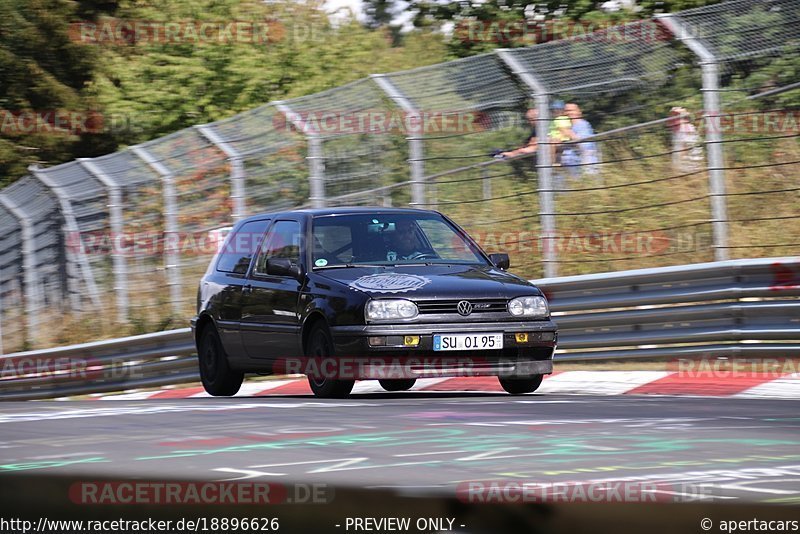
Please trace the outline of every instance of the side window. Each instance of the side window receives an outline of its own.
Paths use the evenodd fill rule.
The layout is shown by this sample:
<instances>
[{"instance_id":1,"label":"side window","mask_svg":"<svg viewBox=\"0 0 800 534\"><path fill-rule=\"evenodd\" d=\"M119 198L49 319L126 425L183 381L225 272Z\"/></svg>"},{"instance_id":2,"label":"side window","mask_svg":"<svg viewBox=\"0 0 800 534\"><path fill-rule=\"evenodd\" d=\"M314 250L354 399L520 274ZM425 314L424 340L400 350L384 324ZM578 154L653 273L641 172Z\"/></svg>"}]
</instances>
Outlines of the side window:
<instances>
[{"instance_id":1,"label":"side window","mask_svg":"<svg viewBox=\"0 0 800 534\"><path fill-rule=\"evenodd\" d=\"M302 238L300 223L296 221L277 221L270 230L264 240L255 265L255 273L266 274L266 270L267 260L274 258L285 258L291 260L293 264L298 264L300 260L300 245Z\"/></svg>"},{"instance_id":2,"label":"side window","mask_svg":"<svg viewBox=\"0 0 800 534\"><path fill-rule=\"evenodd\" d=\"M216 270L221 272L225 272L237 274L245 274L253 256L257 251L258 244L261 237L269 224L269 220L258 220L245 223L235 232L228 236L218 255Z\"/></svg>"}]
</instances>

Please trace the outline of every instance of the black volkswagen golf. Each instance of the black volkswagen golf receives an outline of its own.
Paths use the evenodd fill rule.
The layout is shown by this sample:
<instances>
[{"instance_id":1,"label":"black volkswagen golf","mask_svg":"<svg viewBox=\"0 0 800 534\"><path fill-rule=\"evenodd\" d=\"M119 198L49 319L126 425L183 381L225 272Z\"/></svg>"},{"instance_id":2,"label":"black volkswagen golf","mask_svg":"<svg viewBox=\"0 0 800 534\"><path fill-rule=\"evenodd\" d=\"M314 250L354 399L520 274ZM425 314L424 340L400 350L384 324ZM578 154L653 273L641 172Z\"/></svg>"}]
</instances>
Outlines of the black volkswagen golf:
<instances>
[{"instance_id":1,"label":"black volkswagen golf","mask_svg":"<svg viewBox=\"0 0 800 534\"><path fill-rule=\"evenodd\" d=\"M486 254L457 224L436 211L392 208L335 208L291 211L254 216L235 224L200 283L192 326L198 350L200 374L205 390L213 396L230 396L240 389L245 373L307 375L311 389L319 397L345 397L352 391L355 380L378 379L385 390L396 391L411 389L417 378L452 376L498 376L501 386L512 395L536 391L544 375L552 373L557 334L544 294L528 281L507 272L509 261L507 254Z\"/></svg>"}]
</instances>

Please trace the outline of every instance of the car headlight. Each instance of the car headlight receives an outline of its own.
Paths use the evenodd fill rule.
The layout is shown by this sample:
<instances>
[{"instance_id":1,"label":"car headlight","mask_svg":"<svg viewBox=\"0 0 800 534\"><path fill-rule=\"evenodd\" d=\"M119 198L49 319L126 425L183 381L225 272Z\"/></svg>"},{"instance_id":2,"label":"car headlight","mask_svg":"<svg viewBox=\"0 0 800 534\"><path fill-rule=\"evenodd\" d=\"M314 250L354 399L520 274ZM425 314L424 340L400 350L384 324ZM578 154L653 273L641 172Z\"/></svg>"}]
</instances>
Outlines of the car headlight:
<instances>
[{"instance_id":1,"label":"car headlight","mask_svg":"<svg viewBox=\"0 0 800 534\"><path fill-rule=\"evenodd\" d=\"M515 298L509 301L508 306L508 310L511 315L521 317L544 318L549 317L549 310L547 302L545 298L540 296L528 296Z\"/></svg>"},{"instance_id":2,"label":"car headlight","mask_svg":"<svg viewBox=\"0 0 800 534\"><path fill-rule=\"evenodd\" d=\"M365 312L367 320L409 319L417 316L418 312L418 307L414 302L404 299L385 299L383 300L372 300L368 302Z\"/></svg>"}]
</instances>

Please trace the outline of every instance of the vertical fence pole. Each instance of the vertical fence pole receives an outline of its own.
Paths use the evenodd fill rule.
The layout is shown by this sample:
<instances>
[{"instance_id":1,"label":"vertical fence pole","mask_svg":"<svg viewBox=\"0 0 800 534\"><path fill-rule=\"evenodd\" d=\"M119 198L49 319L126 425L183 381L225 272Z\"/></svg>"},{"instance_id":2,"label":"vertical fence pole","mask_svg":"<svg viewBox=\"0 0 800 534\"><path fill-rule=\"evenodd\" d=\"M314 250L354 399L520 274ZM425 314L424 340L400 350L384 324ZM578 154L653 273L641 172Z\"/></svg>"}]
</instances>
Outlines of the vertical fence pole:
<instances>
[{"instance_id":1,"label":"vertical fence pole","mask_svg":"<svg viewBox=\"0 0 800 534\"><path fill-rule=\"evenodd\" d=\"M25 344L32 344L38 330L38 315L40 307L40 296L33 224L21 208L5 194L0 193L0 204L18 220L21 229L23 280L24 286L23 293L25 312L25 331L24 340Z\"/></svg>"},{"instance_id":2,"label":"vertical fence pole","mask_svg":"<svg viewBox=\"0 0 800 534\"><path fill-rule=\"evenodd\" d=\"M44 184L58 199L64 221L64 233L65 243L70 243L73 237L77 237L77 251L74 251L77 267L84 282L91 301L96 309L100 309L100 300L93 274L84 250L83 239L76 221L70 200L65 192L38 167L32 166L28 168L34 177ZM80 309L80 291L77 287L75 292L71 293L70 297L73 301L72 305L74 309Z\"/></svg>"},{"instance_id":3,"label":"vertical fence pole","mask_svg":"<svg viewBox=\"0 0 800 534\"><path fill-rule=\"evenodd\" d=\"M125 324L128 320L128 312L129 311L127 261L121 246L125 239L124 230L122 193L120 185L87 158L79 158L77 162L105 186L109 197L109 205L110 225L112 234L111 247L114 281L114 293L116 301L118 321Z\"/></svg>"},{"instance_id":4,"label":"vertical fence pole","mask_svg":"<svg viewBox=\"0 0 800 534\"><path fill-rule=\"evenodd\" d=\"M307 157L309 169L309 200L312 207L317 208L326 206L325 177L324 155L322 144L322 139L318 132L311 131L299 114L295 113L285 102L275 102L276 109L285 115L286 119L293 124L296 129L305 135L308 146L308 153Z\"/></svg>"},{"instance_id":5,"label":"vertical fence pole","mask_svg":"<svg viewBox=\"0 0 800 534\"><path fill-rule=\"evenodd\" d=\"M555 242L556 234L555 207L552 175L551 146L549 142L550 113L549 106L549 94L544 84L532 73L525 68L509 50L497 50L496 52L501 59L509 68L532 92L538 113L536 129L538 143L537 156L537 177L540 209L541 229L541 237L543 252L543 266L544 276L548 278L557 276L558 268Z\"/></svg>"},{"instance_id":6,"label":"vertical fence pole","mask_svg":"<svg viewBox=\"0 0 800 534\"><path fill-rule=\"evenodd\" d=\"M703 113L705 128L705 146L707 154L707 166L709 174L709 189L712 213L711 217L712 223L715 261L729 260L727 203L721 127L720 119L721 107L719 96L719 62L711 49L694 34L694 30L676 15L670 14L655 15L669 30L677 38L682 42L699 58L702 76L702 88L704 109Z\"/></svg>"},{"instance_id":7,"label":"vertical fence pole","mask_svg":"<svg viewBox=\"0 0 800 534\"><path fill-rule=\"evenodd\" d=\"M140 146L135 146L130 149L154 170L161 177L164 208L164 226L165 242L164 253L165 269L172 313L175 317L179 317L181 313L181 293L178 249L176 249L179 238L177 222L177 205L173 174L164 165L145 149Z\"/></svg>"},{"instance_id":8,"label":"vertical fence pole","mask_svg":"<svg viewBox=\"0 0 800 534\"><path fill-rule=\"evenodd\" d=\"M411 206L419 206L426 203L426 189L424 165L424 132L410 133L407 139L409 145L409 159L411 183ZM383 74L371 74L371 78L399 108L409 115L407 123L414 124L419 124L422 130L422 117L415 105ZM430 200L425 207L433 207Z\"/></svg>"},{"instance_id":9,"label":"vertical fence pole","mask_svg":"<svg viewBox=\"0 0 800 534\"><path fill-rule=\"evenodd\" d=\"M214 130L212 125L197 125L197 130L207 139L224 153L228 159L231 169L231 188L232 210L232 217L234 224L246 216L245 196L245 185L246 173L243 158L239 152L229 143L223 140L221 136Z\"/></svg>"}]
</instances>

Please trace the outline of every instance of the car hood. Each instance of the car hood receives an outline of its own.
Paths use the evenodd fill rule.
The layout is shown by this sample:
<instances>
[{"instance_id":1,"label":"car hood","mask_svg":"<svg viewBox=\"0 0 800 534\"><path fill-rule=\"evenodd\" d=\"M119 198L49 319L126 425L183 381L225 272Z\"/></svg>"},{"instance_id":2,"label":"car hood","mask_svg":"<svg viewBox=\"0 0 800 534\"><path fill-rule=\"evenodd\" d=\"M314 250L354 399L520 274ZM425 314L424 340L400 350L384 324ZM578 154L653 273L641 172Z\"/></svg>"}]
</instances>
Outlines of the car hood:
<instances>
[{"instance_id":1,"label":"car hood","mask_svg":"<svg viewBox=\"0 0 800 534\"><path fill-rule=\"evenodd\" d=\"M525 295L541 295L540 291L527 281L507 272L487 267L456 265L433 265L428 266L362 267L355 267L315 271L318 276L339 282L376 298L396 297L409 298L413 300L459 298L471 299L484 298L509 298Z\"/></svg>"}]
</instances>

